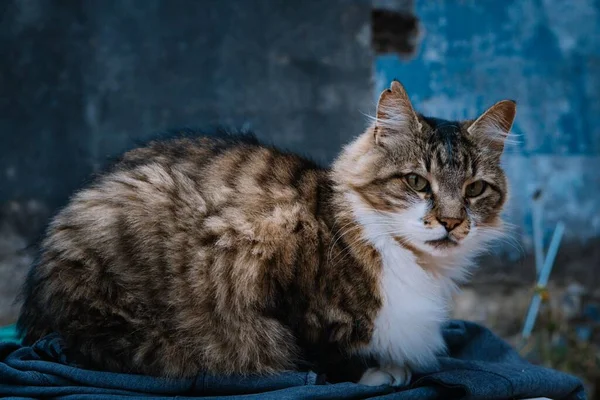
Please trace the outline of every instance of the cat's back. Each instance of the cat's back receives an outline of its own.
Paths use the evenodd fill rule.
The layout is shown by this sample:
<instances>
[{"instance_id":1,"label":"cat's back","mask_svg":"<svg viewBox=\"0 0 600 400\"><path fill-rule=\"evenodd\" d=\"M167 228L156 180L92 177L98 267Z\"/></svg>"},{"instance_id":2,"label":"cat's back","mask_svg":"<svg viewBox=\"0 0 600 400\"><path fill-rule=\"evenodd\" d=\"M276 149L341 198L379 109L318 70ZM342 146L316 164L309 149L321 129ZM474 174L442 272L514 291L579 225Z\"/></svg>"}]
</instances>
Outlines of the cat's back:
<instances>
[{"instance_id":1,"label":"cat's back","mask_svg":"<svg viewBox=\"0 0 600 400\"><path fill-rule=\"evenodd\" d=\"M100 175L87 187L75 194L69 203L52 222L48 236L71 229L89 230L92 235L103 231L106 236L117 236L118 232L110 232L110 226L132 225L139 229L136 233L141 236L164 236L179 230L193 222L200 223L210 217L227 217L231 212L238 216L237 225L249 220L258 220L286 208L288 212L301 210L316 215L320 189L327 185L327 171L305 158L261 144L252 136L237 135L221 137L187 137L153 142L125 153L108 172ZM151 229L151 225L161 225L163 230L159 232Z\"/></svg>"},{"instance_id":2,"label":"cat's back","mask_svg":"<svg viewBox=\"0 0 600 400\"><path fill-rule=\"evenodd\" d=\"M165 252L164 243L183 233L196 236L224 224L229 224L228 229L246 229L256 233L267 217L283 223L284 219L297 218L309 219L317 213L319 204L319 192L327 183L327 171L305 158L261 144L252 136L234 135L214 137L207 136L177 138L168 140L154 141L125 153L109 170L95 178L90 185L76 193L67 205L52 221L42 248L48 251L52 249L80 248L83 242L89 242L99 251L111 249L115 256L134 257L143 248L153 243L155 251ZM159 259L158 254L148 254L155 260ZM78 238L69 243L69 236ZM225 234L226 228L218 233Z\"/></svg>"},{"instance_id":3,"label":"cat's back","mask_svg":"<svg viewBox=\"0 0 600 400\"><path fill-rule=\"evenodd\" d=\"M203 137L191 139L187 138L154 142L147 146L133 150L125 154L112 173L106 176L98 189L110 197L120 197L126 207L134 208L131 215L142 212L146 217L157 218L156 211L164 217L163 222L168 221L175 223L204 220L203 226L214 225L223 219L238 227L253 223L248 229L259 229L255 224L262 224L265 218L285 218L293 215L297 218L310 218L318 213L320 191L328 186L327 171L311 161L298 155L260 144L253 136L229 136L225 137ZM113 191L119 192L122 196L110 196Z\"/></svg>"},{"instance_id":4,"label":"cat's back","mask_svg":"<svg viewBox=\"0 0 600 400\"><path fill-rule=\"evenodd\" d=\"M144 177L160 191L164 185L171 186L171 193L195 191L202 194L208 205L218 207L243 199L238 205L265 207L275 202L311 202L317 186L327 179L327 171L305 157L261 144L254 136L244 135L231 135L231 136L183 138L152 142L146 146L137 148L126 153L116 164L114 169L103 180L120 181L124 176L144 183ZM260 200L260 204L253 204L251 200Z\"/></svg>"}]
</instances>

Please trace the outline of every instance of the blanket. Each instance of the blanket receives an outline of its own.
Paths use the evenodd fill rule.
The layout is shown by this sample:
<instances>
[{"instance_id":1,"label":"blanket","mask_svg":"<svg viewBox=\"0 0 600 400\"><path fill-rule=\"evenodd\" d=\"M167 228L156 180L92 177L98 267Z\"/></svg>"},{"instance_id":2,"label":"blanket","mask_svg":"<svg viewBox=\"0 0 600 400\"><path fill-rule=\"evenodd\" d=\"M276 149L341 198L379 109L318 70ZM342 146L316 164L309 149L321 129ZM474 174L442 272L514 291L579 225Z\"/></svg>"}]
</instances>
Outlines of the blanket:
<instances>
[{"instance_id":1,"label":"blanket","mask_svg":"<svg viewBox=\"0 0 600 400\"><path fill-rule=\"evenodd\" d=\"M556 400L581 400L586 398L582 384L579 379L563 373L530 364L506 343L482 326L464 321L449 321L442 329L449 353L439 358L439 367L432 371L416 374L408 387L397 389L387 386L371 387L349 382L332 384L313 372L287 372L276 375L247 377L216 376L205 373L193 378L176 380L137 375L88 370L73 365L65 354L61 338L56 333L43 338L30 347L8 342L0 344L0 397L74 399L124 399L141 398L153 400L199 398L224 399L359 399L435 400L470 399L474 400L521 399L544 397Z\"/></svg>"}]
</instances>

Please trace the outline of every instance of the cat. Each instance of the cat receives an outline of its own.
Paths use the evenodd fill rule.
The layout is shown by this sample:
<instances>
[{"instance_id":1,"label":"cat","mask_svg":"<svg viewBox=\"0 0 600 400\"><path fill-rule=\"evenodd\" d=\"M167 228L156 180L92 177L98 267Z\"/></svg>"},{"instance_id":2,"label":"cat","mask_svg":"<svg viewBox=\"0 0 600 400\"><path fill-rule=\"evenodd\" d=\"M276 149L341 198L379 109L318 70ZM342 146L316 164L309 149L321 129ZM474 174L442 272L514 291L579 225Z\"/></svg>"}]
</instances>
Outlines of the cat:
<instances>
[{"instance_id":1,"label":"cat","mask_svg":"<svg viewBox=\"0 0 600 400\"><path fill-rule=\"evenodd\" d=\"M86 367L175 378L195 376L202 371L218 374L269 374L306 366L336 370L330 364L336 354L375 361L356 378L361 384L403 386L410 381L412 372L435 367L437 356L445 351L440 326L447 319L452 293L466 278L474 256L502 232L501 212L507 196L507 182L499 161L515 116L516 104L508 99L495 104L475 120L452 122L423 116L415 111L403 86L396 80L380 95L375 121L342 151L329 170L294 154L263 145L248 137L199 137L157 141L125 153L113 168L75 195L50 223L36 264L31 270L24 287L24 302L18 323L26 344L57 331Z\"/></svg>"}]
</instances>

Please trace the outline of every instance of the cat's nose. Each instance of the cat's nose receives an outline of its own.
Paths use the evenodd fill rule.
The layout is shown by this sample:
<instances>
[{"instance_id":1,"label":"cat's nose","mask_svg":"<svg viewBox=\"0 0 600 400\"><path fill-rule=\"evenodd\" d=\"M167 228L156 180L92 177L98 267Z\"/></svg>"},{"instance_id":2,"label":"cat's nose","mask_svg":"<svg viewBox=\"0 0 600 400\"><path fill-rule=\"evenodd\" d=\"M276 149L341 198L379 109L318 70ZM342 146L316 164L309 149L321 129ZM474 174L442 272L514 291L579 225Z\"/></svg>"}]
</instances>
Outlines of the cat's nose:
<instances>
[{"instance_id":1,"label":"cat's nose","mask_svg":"<svg viewBox=\"0 0 600 400\"><path fill-rule=\"evenodd\" d=\"M438 216L438 221L444 226L447 232L448 232L452 231L455 227L459 226L464 220L464 219L455 218L439 217Z\"/></svg>"}]
</instances>

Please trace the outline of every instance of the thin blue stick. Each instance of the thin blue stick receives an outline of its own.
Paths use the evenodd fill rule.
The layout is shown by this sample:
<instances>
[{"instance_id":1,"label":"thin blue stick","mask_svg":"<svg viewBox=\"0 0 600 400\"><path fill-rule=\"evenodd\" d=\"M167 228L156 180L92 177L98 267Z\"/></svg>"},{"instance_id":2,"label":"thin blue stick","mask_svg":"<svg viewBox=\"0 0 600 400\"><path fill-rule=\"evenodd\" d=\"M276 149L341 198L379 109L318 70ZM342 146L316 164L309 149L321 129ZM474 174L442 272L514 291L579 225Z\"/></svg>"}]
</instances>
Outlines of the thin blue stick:
<instances>
[{"instance_id":1,"label":"thin blue stick","mask_svg":"<svg viewBox=\"0 0 600 400\"><path fill-rule=\"evenodd\" d=\"M559 222L555 228L549 248L541 271L538 278L537 288L545 289L549 279L560 244L565 228L563 223ZM529 338L533 330L537 317L541 303L541 293L535 293L529 307L522 333L522 337L525 339Z\"/></svg>"},{"instance_id":2,"label":"thin blue stick","mask_svg":"<svg viewBox=\"0 0 600 400\"><path fill-rule=\"evenodd\" d=\"M548 251L546 255L545 260L540 276L538 283L539 285L546 286L552 269L554 264L555 259L564 233L565 227L564 223L559 222L556 227L554 231Z\"/></svg>"},{"instance_id":3,"label":"thin blue stick","mask_svg":"<svg viewBox=\"0 0 600 400\"><path fill-rule=\"evenodd\" d=\"M542 216L543 210L540 191L536 191L533 197L533 206L532 210L533 226L534 251L536 270L536 277L539 277L544 263L543 235Z\"/></svg>"}]
</instances>

